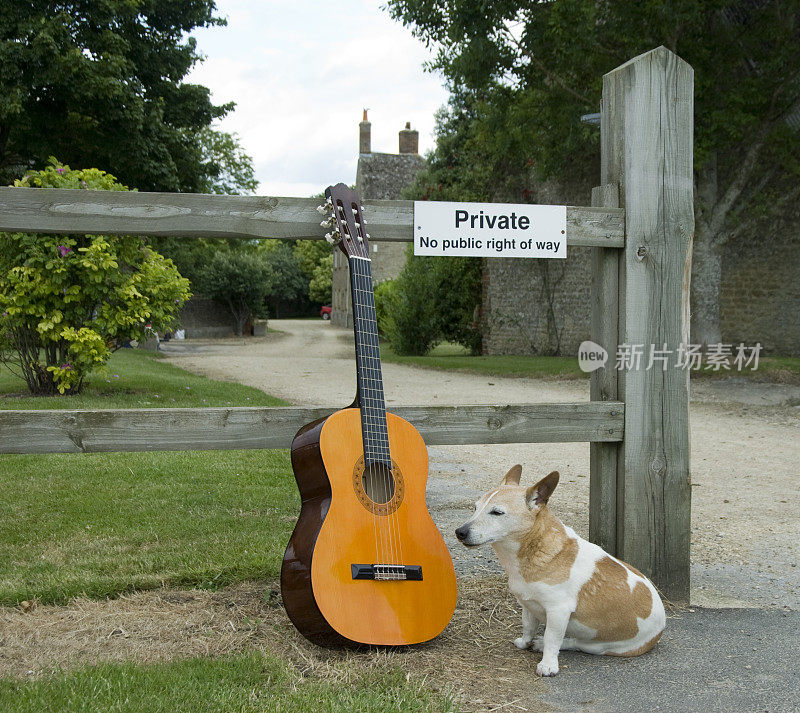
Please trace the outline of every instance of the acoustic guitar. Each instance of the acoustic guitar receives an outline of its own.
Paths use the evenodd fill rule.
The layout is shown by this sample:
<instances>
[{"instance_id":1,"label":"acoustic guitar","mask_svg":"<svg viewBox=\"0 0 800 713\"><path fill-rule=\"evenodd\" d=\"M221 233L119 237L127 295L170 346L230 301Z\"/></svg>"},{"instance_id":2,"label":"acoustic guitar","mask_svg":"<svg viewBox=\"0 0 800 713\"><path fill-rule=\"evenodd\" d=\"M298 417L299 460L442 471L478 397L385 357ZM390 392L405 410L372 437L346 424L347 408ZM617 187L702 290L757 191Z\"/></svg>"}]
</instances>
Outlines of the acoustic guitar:
<instances>
[{"instance_id":1,"label":"acoustic guitar","mask_svg":"<svg viewBox=\"0 0 800 713\"><path fill-rule=\"evenodd\" d=\"M326 237L343 251L349 260L357 372L357 397L351 406L300 428L291 445L291 460L302 502L300 515L285 552L281 575L282 598L288 615L299 631L310 640L321 645L408 645L436 638L450 621L456 604L456 579L449 552L426 507L425 493L428 470L427 452L422 437L410 423L385 410L369 245L362 208L357 194L342 183L326 189L327 203L319 208L331 215L323 224L333 229Z\"/></svg>"}]
</instances>

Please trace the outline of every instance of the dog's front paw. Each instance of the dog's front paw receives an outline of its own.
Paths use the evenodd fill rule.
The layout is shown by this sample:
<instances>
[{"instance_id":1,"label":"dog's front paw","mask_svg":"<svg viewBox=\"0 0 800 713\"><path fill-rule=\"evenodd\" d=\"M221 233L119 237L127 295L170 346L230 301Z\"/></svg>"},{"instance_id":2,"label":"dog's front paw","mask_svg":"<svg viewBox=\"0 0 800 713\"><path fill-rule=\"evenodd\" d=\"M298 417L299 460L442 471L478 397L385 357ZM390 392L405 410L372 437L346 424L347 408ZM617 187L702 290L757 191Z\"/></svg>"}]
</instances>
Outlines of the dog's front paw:
<instances>
[{"instance_id":1,"label":"dog's front paw","mask_svg":"<svg viewBox=\"0 0 800 713\"><path fill-rule=\"evenodd\" d=\"M514 640L514 645L519 649L526 649L532 644L532 639L527 637L523 636Z\"/></svg>"},{"instance_id":2,"label":"dog's front paw","mask_svg":"<svg viewBox=\"0 0 800 713\"><path fill-rule=\"evenodd\" d=\"M556 675L559 671L558 663L557 659L547 660L549 659L543 659L537 666L536 672L539 676L546 677L551 677Z\"/></svg>"},{"instance_id":3,"label":"dog's front paw","mask_svg":"<svg viewBox=\"0 0 800 713\"><path fill-rule=\"evenodd\" d=\"M543 636L538 636L533 639L531 643L531 647L534 651L541 652L543 651L544 644L543 640Z\"/></svg>"}]
</instances>

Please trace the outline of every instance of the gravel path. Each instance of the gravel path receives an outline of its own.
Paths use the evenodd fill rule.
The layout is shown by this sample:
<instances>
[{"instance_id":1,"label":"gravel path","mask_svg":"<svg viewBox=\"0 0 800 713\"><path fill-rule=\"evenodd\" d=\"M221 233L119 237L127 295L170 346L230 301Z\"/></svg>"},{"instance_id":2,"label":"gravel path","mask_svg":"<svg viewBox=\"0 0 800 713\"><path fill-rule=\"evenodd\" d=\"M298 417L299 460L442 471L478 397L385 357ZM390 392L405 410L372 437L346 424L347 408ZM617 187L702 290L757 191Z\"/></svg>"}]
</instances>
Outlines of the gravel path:
<instances>
[{"instance_id":1,"label":"gravel path","mask_svg":"<svg viewBox=\"0 0 800 713\"><path fill-rule=\"evenodd\" d=\"M693 382L691 416L693 503L692 528L692 603L700 606L789 608L800 610L800 490L797 479L797 436L800 424L800 387L728 380ZM352 333L315 320L274 320L270 325L279 331L261 339L171 342L163 346L172 363L192 371L253 386L298 405L339 407L350 403L356 387ZM509 465L523 463L523 480L531 480L557 468L563 477L551 505L561 518L585 536L588 530L589 444L561 443L429 447L431 466L428 494L429 505L455 557L461 575L499 572L491 549L467 550L456 543L452 530L466 518L477 495L495 486ZM387 405L553 402L589 400L588 382L577 380L551 380L490 377L383 364Z\"/></svg>"}]
</instances>

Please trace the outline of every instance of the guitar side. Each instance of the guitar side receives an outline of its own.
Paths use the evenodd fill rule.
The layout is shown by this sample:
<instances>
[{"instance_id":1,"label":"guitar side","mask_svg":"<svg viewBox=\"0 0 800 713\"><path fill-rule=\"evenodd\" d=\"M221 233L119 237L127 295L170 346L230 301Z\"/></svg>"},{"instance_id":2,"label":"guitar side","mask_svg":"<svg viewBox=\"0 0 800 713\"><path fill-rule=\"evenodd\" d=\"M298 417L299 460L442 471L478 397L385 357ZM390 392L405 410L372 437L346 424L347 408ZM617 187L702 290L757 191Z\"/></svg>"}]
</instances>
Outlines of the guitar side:
<instances>
[{"instance_id":1,"label":"guitar side","mask_svg":"<svg viewBox=\"0 0 800 713\"><path fill-rule=\"evenodd\" d=\"M319 445L320 434L326 419L320 419L306 425L298 431L291 445L291 458L293 470L301 497L301 511L285 551L281 572L281 591L284 607L293 624L309 640L321 646L344 645L351 643L335 631L321 614L313 595L311 576L311 569L314 546L331 502L331 489Z\"/></svg>"}]
</instances>

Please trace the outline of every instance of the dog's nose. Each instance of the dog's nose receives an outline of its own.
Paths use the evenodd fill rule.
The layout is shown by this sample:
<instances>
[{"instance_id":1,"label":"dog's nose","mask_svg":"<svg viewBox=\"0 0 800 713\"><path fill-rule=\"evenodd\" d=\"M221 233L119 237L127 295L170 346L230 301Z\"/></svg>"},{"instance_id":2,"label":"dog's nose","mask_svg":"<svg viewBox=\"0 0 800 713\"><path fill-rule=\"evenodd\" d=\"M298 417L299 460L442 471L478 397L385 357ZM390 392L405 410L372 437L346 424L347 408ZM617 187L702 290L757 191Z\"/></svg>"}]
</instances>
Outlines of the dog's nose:
<instances>
[{"instance_id":1,"label":"dog's nose","mask_svg":"<svg viewBox=\"0 0 800 713\"><path fill-rule=\"evenodd\" d=\"M463 541L467 536L469 529L467 525L463 525L455 530L455 534L459 541Z\"/></svg>"}]
</instances>

